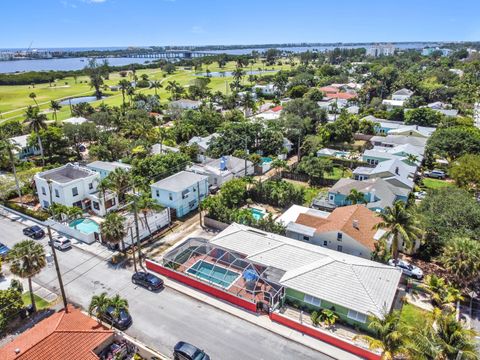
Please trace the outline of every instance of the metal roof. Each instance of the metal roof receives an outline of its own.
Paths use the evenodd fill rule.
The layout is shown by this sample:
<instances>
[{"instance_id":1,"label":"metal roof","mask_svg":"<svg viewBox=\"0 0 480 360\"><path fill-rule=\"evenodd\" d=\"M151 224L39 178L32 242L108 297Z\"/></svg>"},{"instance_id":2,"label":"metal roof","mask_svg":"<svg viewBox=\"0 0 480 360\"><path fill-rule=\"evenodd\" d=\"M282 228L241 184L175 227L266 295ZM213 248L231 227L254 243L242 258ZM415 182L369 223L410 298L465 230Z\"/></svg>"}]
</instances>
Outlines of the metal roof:
<instances>
[{"instance_id":1,"label":"metal roof","mask_svg":"<svg viewBox=\"0 0 480 360\"><path fill-rule=\"evenodd\" d=\"M209 178L206 176L185 171L181 171L171 176L157 182L151 185L151 187L169 191L178 192L183 190L194 185L198 182L203 181Z\"/></svg>"}]
</instances>

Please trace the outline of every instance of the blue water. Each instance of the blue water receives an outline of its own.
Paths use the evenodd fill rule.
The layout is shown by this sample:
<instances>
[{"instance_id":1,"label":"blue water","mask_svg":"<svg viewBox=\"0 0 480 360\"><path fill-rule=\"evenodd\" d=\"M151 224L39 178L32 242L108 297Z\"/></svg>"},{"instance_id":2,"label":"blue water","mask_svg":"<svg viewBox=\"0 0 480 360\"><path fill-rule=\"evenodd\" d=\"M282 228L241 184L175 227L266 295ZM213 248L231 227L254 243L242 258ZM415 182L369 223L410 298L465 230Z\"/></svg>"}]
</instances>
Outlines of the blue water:
<instances>
[{"instance_id":1,"label":"blue water","mask_svg":"<svg viewBox=\"0 0 480 360\"><path fill-rule=\"evenodd\" d=\"M262 160L262 164L267 163L269 163L273 161L273 159L269 157L262 157L261 160Z\"/></svg>"},{"instance_id":2,"label":"blue water","mask_svg":"<svg viewBox=\"0 0 480 360\"><path fill-rule=\"evenodd\" d=\"M100 229L99 224L92 220L84 218L81 218L70 222L69 226L78 230L86 234L90 234L95 232L99 233L100 232L99 227Z\"/></svg>"},{"instance_id":3,"label":"blue water","mask_svg":"<svg viewBox=\"0 0 480 360\"><path fill-rule=\"evenodd\" d=\"M92 102L97 100L95 96L87 96L83 97L77 97L61 101L60 104L60 105L64 106L69 105L74 105L85 102ZM106 97L101 97L104 98Z\"/></svg>"},{"instance_id":4,"label":"blue water","mask_svg":"<svg viewBox=\"0 0 480 360\"><path fill-rule=\"evenodd\" d=\"M209 281L218 285L224 288L228 288L240 275L239 273L231 271L222 267L200 260L188 269L187 272L200 278Z\"/></svg>"},{"instance_id":5,"label":"blue water","mask_svg":"<svg viewBox=\"0 0 480 360\"><path fill-rule=\"evenodd\" d=\"M259 209L255 208L251 208L250 210L252 214L252 215L256 221L258 221L262 219L265 215L265 212Z\"/></svg>"}]
</instances>

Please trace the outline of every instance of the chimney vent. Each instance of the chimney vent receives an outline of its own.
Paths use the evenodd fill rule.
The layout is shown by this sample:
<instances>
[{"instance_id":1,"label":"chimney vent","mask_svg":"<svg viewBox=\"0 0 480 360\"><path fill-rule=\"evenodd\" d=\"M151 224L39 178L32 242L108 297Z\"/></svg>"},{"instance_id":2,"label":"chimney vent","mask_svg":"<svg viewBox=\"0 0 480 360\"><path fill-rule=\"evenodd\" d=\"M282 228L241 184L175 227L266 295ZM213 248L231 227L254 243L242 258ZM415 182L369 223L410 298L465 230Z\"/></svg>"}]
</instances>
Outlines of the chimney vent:
<instances>
[{"instance_id":1,"label":"chimney vent","mask_svg":"<svg viewBox=\"0 0 480 360\"><path fill-rule=\"evenodd\" d=\"M359 220L353 220L353 223L352 224L355 229L359 229Z\"/></svg>"}]
</instances>

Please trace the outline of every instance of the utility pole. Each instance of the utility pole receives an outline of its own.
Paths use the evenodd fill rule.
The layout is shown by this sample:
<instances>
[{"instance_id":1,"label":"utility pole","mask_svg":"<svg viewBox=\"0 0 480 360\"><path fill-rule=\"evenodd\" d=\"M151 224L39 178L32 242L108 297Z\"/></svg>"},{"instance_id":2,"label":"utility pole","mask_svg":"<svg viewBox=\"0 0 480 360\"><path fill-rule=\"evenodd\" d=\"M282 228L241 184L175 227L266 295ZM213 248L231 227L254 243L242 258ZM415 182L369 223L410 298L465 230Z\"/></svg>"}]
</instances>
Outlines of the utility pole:
<instances>
[{"instance_id":1,"label":"utility pole","mask_svg":"<svg viewBox=\"0 0 480 360\"><path fill-rule=\"evenodd\" d=\"M245 148L244 146L245 155L244 168L245 166L244 173L245 178L247 175L247 164L248 150L248 145L247 134L245 134L245 140L244 138Z\"/></svg>"},{"instance_id":2,"label":"utility pole","mask_svg":"<svg viewBox=\"0 0 480 360\"><path fill-rule=\"evenodd\" d=\"M198 204L199 218L200 226L203 227L202 222L202 217L200 205L200 183L198 180L197 185L197 198Z\"/></svg>"},{"instance_id":3,"label":"utility pole","mask_svg":"<svg viewBox=\"0 0 480 360\"><path fill-rule=\"evenodd\" d=\"M142 262L142 256L140 242L139 230L138 219L137 199L136 194L134 194L133 197L133 203L134 217L134 221L136 233L138 252L138 257L139 263L141 268L144 269Z\"/></svg>"},{"instance_id":4,"label":"utility pole","mask_svg":"<svg viewBox=\"0 0 480 360\"><path fill-rule=\"evenodd\" d=\"M136 260L135 251L135 244L134 240L133 231L132 227L130 227L131 240L132 244L132 253L133 257L134 271L137 272L138 272Z\"/></svg>"},{"instance_id":5,"label":"utility pole","mask_svg":"<svg viewBox=\"0 0 480 360\"><path fill-rule=\"evenodd\" d=\"M57 257L56 255L56 251L52 237L50 225L47 225L47 229L51 248L54 260L57 276L59 283L62 298L65 312L68 312L67 300L66 297L63 283L61 275Z\"/></svg>"}]
</instances>

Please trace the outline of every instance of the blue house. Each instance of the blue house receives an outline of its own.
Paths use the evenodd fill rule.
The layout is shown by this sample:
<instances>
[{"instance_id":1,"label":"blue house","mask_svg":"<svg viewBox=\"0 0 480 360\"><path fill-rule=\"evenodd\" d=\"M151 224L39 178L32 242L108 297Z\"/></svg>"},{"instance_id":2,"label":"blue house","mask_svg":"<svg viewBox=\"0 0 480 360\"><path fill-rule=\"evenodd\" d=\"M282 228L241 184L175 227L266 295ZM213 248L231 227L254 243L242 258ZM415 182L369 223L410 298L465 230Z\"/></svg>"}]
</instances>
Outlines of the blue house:
<instances>
[{"instance_id":1,"label":"blue house","mask_svg":"<svg viewBox=\"0 0 480 360\"><path fill-rule=\"evenodd\" d=\"M193 173L185 171L182 171L169 177L159 181L151 185L151 190L152 198L156 200L160 205L174 209L175 209L177 217L182 217L186 215L191 211L197 209L201 201L208 196L208 176Z\"/></svg>"},{"instance_id":2,"label":"blue house","mask_svg":"<svg viewBox=\"0 0 480 360\"><path fill-rule=\"evenodd\" d=\"M354 204L348 198L352 190L354 189L364 194L363 202L369 210L382 212L386 207L391 206L397 201L407 201L410 190L405 188L399 187L392 184L381 178L373 178L362 181L353 179L342 178L328 190L327 200L328 204L334 207L348 206Z\"/></svg>"},{"instance_id":3,"label":"blue house","mask_svg":"<svg viewBox=\"0 0 480 360\"><path fill-rule=\"evenodd\" d=\"M126 164L119 162L94 161L86 165L86 167L100 174L100 176L102 180L108 176L111 172L115 171L115 169L120 168L124 169L124 170L128 171L131 169L131 165Z\"/></svg>"}]
</instances>

